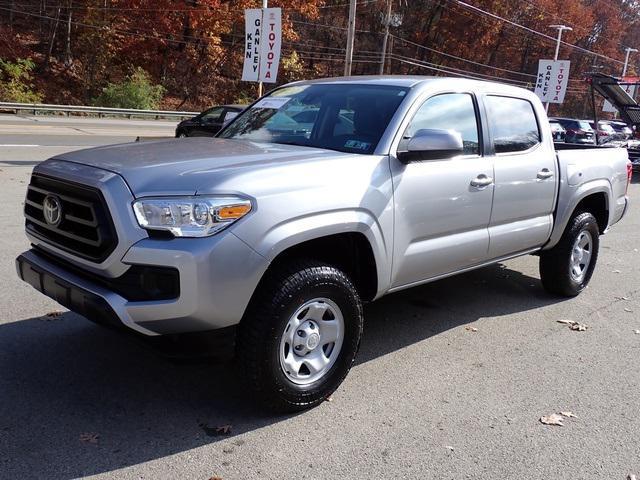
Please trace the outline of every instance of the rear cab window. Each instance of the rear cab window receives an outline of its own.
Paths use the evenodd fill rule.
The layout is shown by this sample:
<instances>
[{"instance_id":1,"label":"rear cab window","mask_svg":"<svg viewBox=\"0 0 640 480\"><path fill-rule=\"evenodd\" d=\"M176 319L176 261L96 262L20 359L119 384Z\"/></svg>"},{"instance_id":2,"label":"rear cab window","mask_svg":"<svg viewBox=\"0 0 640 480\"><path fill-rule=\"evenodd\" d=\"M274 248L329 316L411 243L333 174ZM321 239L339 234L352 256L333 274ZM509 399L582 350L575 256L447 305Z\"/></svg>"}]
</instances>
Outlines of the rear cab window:
<instances>
[{"instance_id":1,"label":"rear cab window","mask_svg":"<svg viewBox=\"0 0 640 480\"><path fill-rule=\"evenodd\" d=\"M536 146L541 143L541 135L536 115L532 104L526 99L490 95L485 97L485 104L487 108L489 130L492 138L496 154L524 152Z\"/></svg>"}]
</instances>

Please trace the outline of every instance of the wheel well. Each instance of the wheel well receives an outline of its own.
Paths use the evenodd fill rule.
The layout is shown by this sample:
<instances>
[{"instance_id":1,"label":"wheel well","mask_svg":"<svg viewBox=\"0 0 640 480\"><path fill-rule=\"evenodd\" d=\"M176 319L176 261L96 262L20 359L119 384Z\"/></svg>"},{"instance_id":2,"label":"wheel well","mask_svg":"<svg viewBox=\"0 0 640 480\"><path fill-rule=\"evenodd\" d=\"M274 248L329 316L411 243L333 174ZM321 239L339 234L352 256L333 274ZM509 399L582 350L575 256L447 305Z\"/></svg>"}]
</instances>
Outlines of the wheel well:
<instances>
[{"instance_id":1,"label":"wheel well","mask_svg":"<svg viewBox=\"0 0 640 480\"><path fill-rule=\"evenodd\" d=\"M310 259L321 261L340 269L352 280L362 300L371 300L375 297L377 290L377 270L375 260L371 246L365 235L361 233L352 232L321 237L304 242L288 248L279 254L270 265L269 269L297 259Z\"/></svg>"},{"instance_id":2,"label":"wheel well","mask_svg":"<svg viewBox=\"0 0 640 480\"><path fill-rule=\"evenodd\" d=\"M591 194L580 201L573 212L583 211L587 211L593 214L597 221L600 233L604 232L608 224L609 214L607 206L607 198L605 193L601 192L599 193Z\"/></svg>"}]
</instances>

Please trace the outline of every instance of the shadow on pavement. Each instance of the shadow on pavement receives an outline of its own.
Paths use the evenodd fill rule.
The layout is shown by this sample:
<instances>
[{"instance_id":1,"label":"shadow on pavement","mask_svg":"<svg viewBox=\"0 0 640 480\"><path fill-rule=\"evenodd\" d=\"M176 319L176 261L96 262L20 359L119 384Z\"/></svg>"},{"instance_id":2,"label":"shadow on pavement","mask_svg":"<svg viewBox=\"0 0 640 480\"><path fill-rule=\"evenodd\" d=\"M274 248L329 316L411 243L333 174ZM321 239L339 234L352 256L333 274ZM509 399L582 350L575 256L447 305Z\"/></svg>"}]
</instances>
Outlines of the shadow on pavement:
<instances>
[{"instance_id":1,"label":"shadow on pavement","mask_svg":"<svg viewBox=\"0 0 640 480\"><path fill-rule=\"evenodd\" d=\"M34 318L0 326L0 470L2 478L72 478L107 472L185 451L226 437L208 436L202 425L213 427L232 424L232 436L261 428L289 417L264 414L251 402L230 365L192 364L175 364L164 359L123 335L101 328L72 313L67 313L56 319ZM357 363L364 363L447 330L485 317L500 316L544 306L557 301L542 291L539 280L523 275L500 264L388 296L366 307L365 334ZM92 434L100 435L94 445Z\"/></svg>"}]
</instances>

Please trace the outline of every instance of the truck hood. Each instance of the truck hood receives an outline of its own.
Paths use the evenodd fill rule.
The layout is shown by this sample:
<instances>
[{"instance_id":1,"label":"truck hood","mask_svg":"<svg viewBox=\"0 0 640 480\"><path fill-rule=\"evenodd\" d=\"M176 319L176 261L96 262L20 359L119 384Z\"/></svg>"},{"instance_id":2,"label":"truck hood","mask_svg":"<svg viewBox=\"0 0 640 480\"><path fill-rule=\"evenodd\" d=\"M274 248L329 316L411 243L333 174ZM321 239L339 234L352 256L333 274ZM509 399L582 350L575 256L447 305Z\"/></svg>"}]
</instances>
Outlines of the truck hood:
<instances>
[{"instance_id":1,"label":"truck hood","mask_svg":"<svg viewBox=\"0 0 640 480\"><path fill-rule=\"evenodd\" d=\"M156 195L188 195L215 190L215 185L242 171L268 169L292 162L309 162L330 158L355 156L351 154L316 148L213 138L188 138L157 141L128 143L94 148L61 154L53 159L86 165L116 173L123 177L136 197Z\"/></svg>"}]
</instances>

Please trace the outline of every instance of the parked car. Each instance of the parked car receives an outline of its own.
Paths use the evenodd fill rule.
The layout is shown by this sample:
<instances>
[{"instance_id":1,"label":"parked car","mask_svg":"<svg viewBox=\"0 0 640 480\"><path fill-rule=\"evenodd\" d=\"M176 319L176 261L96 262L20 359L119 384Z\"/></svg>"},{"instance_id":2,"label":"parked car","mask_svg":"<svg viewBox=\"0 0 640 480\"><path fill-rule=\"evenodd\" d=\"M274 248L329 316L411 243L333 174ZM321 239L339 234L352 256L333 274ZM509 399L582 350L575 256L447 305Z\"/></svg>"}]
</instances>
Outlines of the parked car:
<instances>
[{"instance_id":1,"label":"parked car","mask_svg":"<svg viewBox=\"0 0 640 480\"><path fill-rule=\"evenodd\" d=\"M588 121L582 120L562 118L551 118L561 124L566 131L565 140L566 143L590 144L595 144L595 133Z\"/></svg>"},{"instance_id":2,"label":"parked car","mask_svg":"<svg viewBox=\"0 0 640 480\"><path fill-rule=\"evenodd\" d=\"M218 133L224 124L240 113L247 106L239 105L225 105L221 106L216 106L209 109L190 119L184 120L177 125L175 137L184 137L207 136L211 137Z\"/></svg>"},{"instance_id":3,"label":"parked car","mask_svg":"<svg viewBox=\"0 0 640 480\"><path fill-rule=\"evenodd\" d=\"M566 131L562 125L557 121L551 119L549 122L554 142L565 142Z\"/></svg>"},{"instance_id":4,"label":"parked car","mask_svg":"<svg viewBox=\"0 0 640 480\"><path fill-rule=\"evenodd\" d=\"M598 130L597 131L597 142L601 145L616 140L616 133L612 126L599 120L597 130L596 127L596 123L593 121L589 121L589 124L594 131Z\"/></svg>"},{"instance_id":5,"label":"parked car","mask_svg":"<svg viewBox=\"0 0 640 480\"><path fill-rule=\"evenodd\" d=\"M631 171L626 149L555 145L544 107L533 92L503 84L450 78L382 76L297 82L276 89L229 122L215 139L169 140L101 147L61 154L34 167L25 203L26 233L32 247L16 259L18 276L41 292L89 319L137 332L140 336L178 348L182 340L198 338L212 355L235 354L250 390L279 410L299 410L317 405L338 388L353 364L363 332L363 304L391 293L521 255L538 254L542 285L551 294L570 297L585 291L598 259L599 237L626 214ZM303 108L319 108L314 118L302 118L304 129L291 119Z\"/></svg>"},{"instance_id":6,"label":"parked car","mask_svg":"<svg viewBox=\"0 0 640 480\"><path fill-rule=\"evenodd\" d=\"M615 140L625 141L631 139L633 136L633 130L625 123L621 121L607 120L600 122L609 125L614 129L615 133Z\"/></svg>"}]
</instances>

